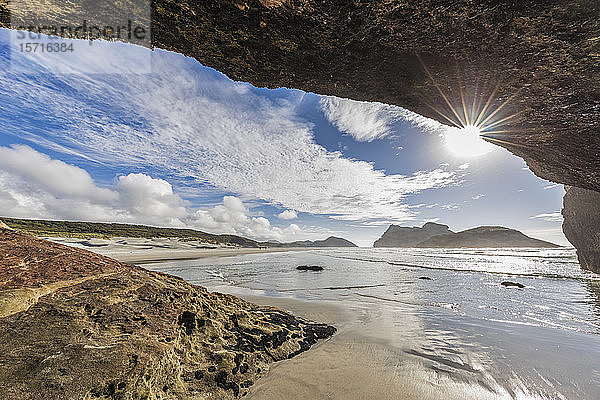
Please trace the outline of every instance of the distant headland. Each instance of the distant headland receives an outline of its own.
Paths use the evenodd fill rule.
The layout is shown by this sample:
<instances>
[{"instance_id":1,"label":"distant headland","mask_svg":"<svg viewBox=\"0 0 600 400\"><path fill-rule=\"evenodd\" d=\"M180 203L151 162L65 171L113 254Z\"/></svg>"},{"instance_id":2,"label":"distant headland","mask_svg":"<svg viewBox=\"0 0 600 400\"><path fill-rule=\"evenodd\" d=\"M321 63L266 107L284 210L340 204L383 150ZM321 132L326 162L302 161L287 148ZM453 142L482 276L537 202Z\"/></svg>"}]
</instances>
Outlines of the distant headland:
<instances>
[{"instance_id":1,"label":"distant headland","mask_svg":"<svg viewBox=\"0 0 600 400\"><path fill-rule=\"evenodd\" d=\"M374 242L374 247L398 247L445 248L500 248L533 247L552 248L561 246L548 242L530 237L517 230L499 226L482 226L458 232L451 231L447 225L429 222L420 227L403 227L392 224L381 237Z\"/></svg>"}]
</instances>

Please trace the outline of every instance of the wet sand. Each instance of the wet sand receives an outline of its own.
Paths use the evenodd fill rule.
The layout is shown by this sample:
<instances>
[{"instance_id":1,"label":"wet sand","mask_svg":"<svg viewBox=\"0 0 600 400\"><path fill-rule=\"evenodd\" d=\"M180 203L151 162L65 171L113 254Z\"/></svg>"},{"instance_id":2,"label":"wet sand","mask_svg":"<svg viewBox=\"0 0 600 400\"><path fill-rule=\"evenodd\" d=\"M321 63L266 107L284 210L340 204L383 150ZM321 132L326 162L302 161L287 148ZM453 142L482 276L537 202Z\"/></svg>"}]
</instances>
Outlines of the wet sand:
<instances>
[{"instance_id":1,"label":"wet sand","mask_svg":"<svg viewBox=\"0 0 600 400\"><path fill-rule=\"evenodd\" d=\"M348 400L371 399L394 400L403 399L574 399L595 398L600 392L589 379L589 371L600 358L600 347L597 340L586 335L535 327L500 324L457 318L442 321L439 326L431 326L409 310L372 303L313 301L236 294L255 303L276 306L310 319L335 325L339 329L337 334L295 358L274 364L266 377L257 382L247 398L255 400L332 399ZM579 389L562 387L561 382L580 382Z\"/></svg>"},{"instance_id":2,"label":"wet sand","mask_svg":"<svg viewBox=\"0 0 600 400\"><path fill-rule=\"evenodd\" d=\"M480 400L497 399L533 400L600 399L600 335L528 324L524 319L504 320L482 319L440 305L438 298L429 293L431 283L417 290L415 284L420 273L395 269L381 273L382 266L359 262L352 268L348 259L341 261L338 275L332 261L309 251L280 257L259 256L243 257L236 261L212 260L149 264L145 267L173 274L216 291L232 294L258 304L275 306L311 320L334 325L338 330L335 335L296 357L272 365L268 374L253 385L247 398L257 400L338 399L342 400L391 399L445 400L450 399ZM385 282L398 274L394 296L368 295L362 288L370 288L377 294L377 289L363 284ZM292 268L300 263L318 263L316 259L328 263L327 274L298 273ZM378 278L371 281L364 277L356 280L358 286L347 286L355 280L344 279L350 273L349 268ZM450 279L448 271L441 271L437 279ZM499 291L513 294L508 298L518 302L519 293ZM501 296L479 299L501 302ZM437 301L422 301L425 296L433 297ZM462 287L458 294L474 289ZM266 268L270 271L266 276L261 273Z\"/></svg>"}]
</instances>

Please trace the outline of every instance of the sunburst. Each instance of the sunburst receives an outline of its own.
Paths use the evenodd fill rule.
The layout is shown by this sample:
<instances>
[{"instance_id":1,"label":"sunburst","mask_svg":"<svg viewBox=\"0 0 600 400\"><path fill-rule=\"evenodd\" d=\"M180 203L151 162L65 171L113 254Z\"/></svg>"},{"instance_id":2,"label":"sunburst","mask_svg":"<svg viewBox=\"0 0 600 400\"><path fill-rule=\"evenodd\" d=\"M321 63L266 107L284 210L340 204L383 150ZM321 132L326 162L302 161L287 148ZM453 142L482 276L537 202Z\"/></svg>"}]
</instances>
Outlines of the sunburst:
<instances>
[{"instance_id":1,"label":"sunburst","mask_svg":"<svg viewBox=\"0 0 600 400\"><path fill-rule=\"evenodd\" d=\"M444 92L423 61L419 58L424 70L443 100L442 107L436 106L424 98L425 103L441 117L442 122L449 124L444 136L447 149L454 155L460 157L477 157L488 153L495 148L490 142L504 142L502 135L516 131L505 128L508 123L514 124L516 118L520 116L521 112L506 113L509 103L519 94L519 90L503 100L498 97L499 84L495 86L491 91L481 86L477 79L470 87L465 84L460 73L457 68L457 79L459 99L457 95L451 100L449 95Z\"/></svg>"}]
</instances>

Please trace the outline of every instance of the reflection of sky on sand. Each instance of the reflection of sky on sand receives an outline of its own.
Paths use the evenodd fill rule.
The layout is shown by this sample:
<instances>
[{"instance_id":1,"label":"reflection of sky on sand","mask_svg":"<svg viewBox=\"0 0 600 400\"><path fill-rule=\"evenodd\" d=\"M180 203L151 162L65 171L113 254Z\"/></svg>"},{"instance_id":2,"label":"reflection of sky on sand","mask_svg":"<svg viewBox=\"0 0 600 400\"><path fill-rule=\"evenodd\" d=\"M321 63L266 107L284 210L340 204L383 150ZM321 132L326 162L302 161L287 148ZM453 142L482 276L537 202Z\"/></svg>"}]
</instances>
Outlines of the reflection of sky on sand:
<instances>
[{"instance_id":1,"label":"reflection of sky on sand","mask_svg":"<svg viewBox=\"0 0 600 400\"><path fill-rule=\"evenodd\" d=\"M426 265L444 267L440 269L407 268L381 261L407 259L407 252L400 257L396 251L362 250L336 250L333 258L331 250L257 255L156 264L149 267L171 273L214 290L248 297L255 302L272 304L309 318L334 324L339 330L334 337L298 357L277 365L252 388L250 399L405 399L572 399L597 398L600 394L600 336L591 333L598 325L600 307L590 294L599 288L595 280L587 281L568 265L571 255L561 253L529 252L515 253L496 251L495 257L447 251L446 258L427 258L423 253L411 261L431 260ZM506 278L527 283L527 290L503 289L498 283ZM326 271L317 273L295 271L295 266L302 264L323 265ZM581 321L563 328L560 320L576 317ZM517 274L500 274L503 259L508 267ZM503 318L499 319L493 307L503 310ZM552 274L564 274L564 279L548 278ZM567 266L555 265L562 259L567 260ZM536 321L545 313L546 321Z\"/></svg>"}]
</instances>

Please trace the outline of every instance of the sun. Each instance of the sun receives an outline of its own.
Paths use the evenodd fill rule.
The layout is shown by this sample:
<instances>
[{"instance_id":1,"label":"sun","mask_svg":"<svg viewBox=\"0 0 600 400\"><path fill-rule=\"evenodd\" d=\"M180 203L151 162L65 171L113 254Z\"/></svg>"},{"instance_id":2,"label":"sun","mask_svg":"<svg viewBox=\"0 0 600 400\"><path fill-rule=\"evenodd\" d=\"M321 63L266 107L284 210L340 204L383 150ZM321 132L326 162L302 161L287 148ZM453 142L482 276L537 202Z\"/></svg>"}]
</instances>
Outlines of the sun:
<instances>
[{"instance_id":1,"label":"sun","mask_svg":"<svg viewBox=\"0 0 600 400\"><path fill-rule=\"evenodd\" d=\"M456 157L465 158L472 158L482 156L493 150L493 145L487 142L481 138L481 130L476 126L472 125L468 125L462 128L448 127L444 138L447 149Z\"/></svg>"}]
</instances>

